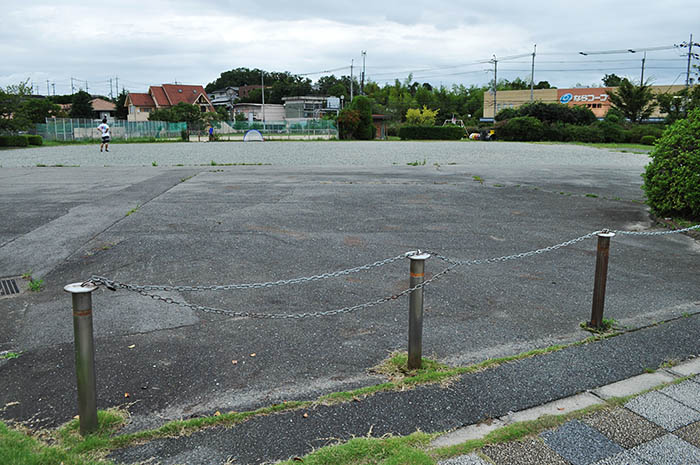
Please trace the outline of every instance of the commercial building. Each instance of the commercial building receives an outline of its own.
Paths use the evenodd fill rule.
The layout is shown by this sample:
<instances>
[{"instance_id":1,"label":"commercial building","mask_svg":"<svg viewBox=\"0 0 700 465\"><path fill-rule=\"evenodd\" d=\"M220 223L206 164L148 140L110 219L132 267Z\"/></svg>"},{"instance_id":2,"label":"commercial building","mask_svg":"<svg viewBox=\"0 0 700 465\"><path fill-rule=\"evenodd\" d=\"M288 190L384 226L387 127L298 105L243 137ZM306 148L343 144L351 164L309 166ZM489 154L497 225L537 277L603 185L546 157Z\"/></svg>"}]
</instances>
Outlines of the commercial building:
<instances>
[{"instance_id":1,"label":"commercial building","mask_svg":"<svg viewBox=\"0 0 700 465\"><path fill-rule=\"evenodd\" d=\"M531 101L531 90L498 91L496 95L496 113L506 108L517 108L522 105L534 101L546 103L560 103L571 107L579 105L588 107L598 118L604 118L611 106L609 93L617 89L616 87L594 87L588 88L546 89L534 89ZM484 94L483 120L493 122L494 114L494 95L491 91ZM653 94L675 93L683 89L684 85L660 85L651 87ZM656 108L649 119L659 119L665 116Z\"/></svg>"}]
</instances>

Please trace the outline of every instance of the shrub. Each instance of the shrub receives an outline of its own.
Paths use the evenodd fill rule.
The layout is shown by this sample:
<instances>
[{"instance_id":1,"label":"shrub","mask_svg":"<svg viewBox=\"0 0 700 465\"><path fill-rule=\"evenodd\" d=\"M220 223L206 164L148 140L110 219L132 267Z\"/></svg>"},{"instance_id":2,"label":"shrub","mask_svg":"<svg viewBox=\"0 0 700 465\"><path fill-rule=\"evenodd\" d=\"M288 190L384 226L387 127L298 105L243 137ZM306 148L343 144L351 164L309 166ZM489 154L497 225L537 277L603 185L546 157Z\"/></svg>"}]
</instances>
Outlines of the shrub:
<instances>
[{"instance_id":1,"label":"shrub","mask_svg":"<svg viewBox=\"0 0 700 465\"><path fill-rule=\"evenodd\" d=\"M562 123L555 123L548 125L544 125L543 135L541 140L552 141L567 141L567 135L566 126Z\"/></svg>"},{"instance_id":2,"label":"shrub","mask_svg":"<svg viewBox=\"0 0 700 465\"><path fill-rule=\"evenodd\" d=\"M569 107L563 104L553 103L534 102L522 105L517 110L518 116L531 116L545 123L554 123L558 122L574 124L589 124L597 120L590 109L580 106Z\"/></svg>"},{"instance_id":3,"label":"shrub","mask_svg":"<svg viewBox=\"0 0 700 465\"><path fill-rule=\"evenodd\" d=\"M542 140L545 130L543 123L539 119L529 116L516 117L496 124L496 135L498 139L510 141L537 141Z\"/></svg>"},{"instance_id":4,"label":"shrub","mask_svg":"<svg viewBox=\"0 0 700 465\"><path fill-rule=\"evenodd\" d=\"M645 135L640 139L640 143L644 145L654 145L654 143L657 139L655 136L651 135Z\"/></svg>"},{"instance_id":5,"label":"shrub","mask_svg":"<svg viewBox=\"0 0 700 465\"><path fill-rule=\"evenodd\" d=\"M687 118L678 120L666 130L658 141L651 154L652 161L648 164L643 175L644 181L643 188L647 197L647 202L653 211L661 215L678 215L690 218L700 218L700 108L690 112Z\"/></svg>"},{"instance_id":6,"label":"shrub","mask_svg":"<svg viewBox=\"0 0 700 465\"><path fill-rule=\"evenodd\" d=\"M598 121L593 125L598 128L599 128L602 134L603 142L623 142L625 135L623 127L616 123L612 120L608 120Z\"/></svg>"},{"instance_id":7,"label":"shrub","mask_svg":"<svg viewBox=\"0 0 700 465\"><path fill-rule=\"evenodd\" d=\"M182 141L189 141L189 134L187 129L182 129L180 133Z\"/></svg>"},{"instance_id":8,"label":"shrub","mask_svg":"<svg viewBox=\"0 0 700 465\"><path fill-rule=\"evenodd\" d=\"M424 126L402 126L399 132L399 135L402 140L460 140L465 134L464 129L458 126L434 126L430 127Z\"/></svg>"},{"instance_id":9,"label":"shrub","mask_svg":"<svg viewBox=\"0 0 700 465\"><path fill-rule=\"evenodd\" d=\"M642 138L647 135L651 135L657 138L661 137L663 131L663 127L659 125L651 124L637 124L631 126L625 133L625 142L634 143L640 143Z\"/></svg>"},{"instance_id":10,"label":"shrub","mask_svg":"<svg viewBox=\"0 0 700 465\"><path fill-rule=\"evenodd\" d=\"M592 143L604 141L603 131L599 127L593 126L583 126L570 124L566 125L567 139L565 140L580 142L587 142Z\"/></svg>"},{"instance_id":11,"label":"shrub","mask_svg":"<svg viewBox=\"0 0 700 465\"><path fill-rule=\"evenodd\" d=\"M39 135L29 135L28 137L27 135L29 145L41 146L43 143L43 138Z\"/></svg>"},{"instance_id":12,"label":"shrub","mask_svg":"<svg viewBox=\"0 0 700 465\"><path fill-rule=\"evenodd\" d=\"M28 136L24 135L6 135L4 136L0 136L0 146L11 147L27 147L29 143L28 140Z\"/></svg>"},{"instance_id":13,"label":"shrub","mask_svg":"<svg viewBox=\"0 0 700 465\"><path fill-rule=\"evenodd\" d=\"M513 108L504 108L498 112L495 118L495 121L501 121L509 119L520 116L520 115L517 109Z\"/></svg>"}]
</instances>

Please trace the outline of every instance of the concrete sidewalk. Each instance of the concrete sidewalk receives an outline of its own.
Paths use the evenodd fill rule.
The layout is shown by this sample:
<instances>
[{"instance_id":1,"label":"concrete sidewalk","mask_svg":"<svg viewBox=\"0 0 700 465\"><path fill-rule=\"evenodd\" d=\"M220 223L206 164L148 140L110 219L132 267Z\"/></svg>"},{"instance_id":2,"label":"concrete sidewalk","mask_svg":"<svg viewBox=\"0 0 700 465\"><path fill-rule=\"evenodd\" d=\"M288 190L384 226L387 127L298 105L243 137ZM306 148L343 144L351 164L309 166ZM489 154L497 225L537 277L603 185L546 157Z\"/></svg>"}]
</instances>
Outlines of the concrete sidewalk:
<instances>
[{"instance_id":1,"label":"concrete sidewalk","mask_svg":"<svg viewBox=\"0 0 700 465\"><path fill-rule=\"evenodd\" d=\"M444 445L467 440L476 432L482 435L490 428L470 426L490 422L493 427L536 418L542 414L566 414L597 403L610 396L625 396L698 371L698 361L647 374L652 369L671 364L676 360L688 360L698 355L697 335L700 330L700 318L696 315L582 345L576 345L549 354L527 358L463 376L446 387L430 385L400 392L381 392L358 401L331 405L316 404L308 408L255 417L237 425L205 429L184 437L162 439L116 451L109 457L121 464L156 460L162 464L202 464L223 463L230 458L241 464L267 463L307 454L317 448L356 437L411 434L416 431L431 433L455 431L435 443ZM681 384L650 393L629 402L624 409L608 410L606 414L568 423L559 429L525 441L486 448L482 452L500 464L585 464L593 463L618 454L636 454L657 447L666 454L685 453L684 460L652 463L700 463L700 455L695 455L696 462L686 458L697 452L697 426L688 426L700 420L700 382L697 377ZM645 434L634 440L625 438L641 428ZM695 439L695 445L680 443L681 439ZM459 459L466 463L479 457L474 455ZM585 448L571 440L583 437ZM669 416L672 406L680 411Z\"/></svg>"},{"instance_id":2,"label":"concrete sidewalk","mask_svg":"<svg viewBox=\"0 0 700 465\"><path fill-rule=\"evenodd\" d=\"M471 439L480 439L492 431L514 422L536 419L544 415L556 415L599 404L612 397L627 397L639 394L620 406L596 412L568 422L556 429L544 431L537 436L486 447L474 453L439 462L440 465L537 464L608 465L625 465L700 464L700 359L696 358L671 368L637 376L587 392L523 411L507 415L491 422L467 426L442 436L432 443L435 447L455 445Z\"/></svg>"}]
</instances>

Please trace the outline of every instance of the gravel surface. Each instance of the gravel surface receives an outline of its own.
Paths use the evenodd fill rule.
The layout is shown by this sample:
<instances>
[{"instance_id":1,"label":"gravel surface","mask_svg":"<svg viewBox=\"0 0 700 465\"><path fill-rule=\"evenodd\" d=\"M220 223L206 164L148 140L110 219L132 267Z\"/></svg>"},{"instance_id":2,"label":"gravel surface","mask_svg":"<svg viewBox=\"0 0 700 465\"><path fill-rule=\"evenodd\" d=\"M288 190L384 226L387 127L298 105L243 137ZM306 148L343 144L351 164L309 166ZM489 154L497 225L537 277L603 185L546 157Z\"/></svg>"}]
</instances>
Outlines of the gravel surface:
<instances>
[{"instance_id":1,"label":"gravel surface","mask_svg":"<svg viewBox=\"0 0 700 465\"><path fill-rule=\"evenodd\" d=\"M33 148L17 150L4 150L0 152L0 166L5 167L25 167L40 164L50 165L111 166L151 166L154 161L160 166L189 165L209 165L213 161L219 164L229 163L268 164L279 166L390 166L425 161L427 165L456 163L482 165L501 164L506 160L522 167L542 166L561 163L563 158L571 166L597 165L602 166L637 166L646 164L647 156L643 154L612 152L607 150L575 145L558 145L493 142L375 142L322 142L206 143L113 144L109 153L99 152L99 144Z\"/></svg>"}]
</instances>

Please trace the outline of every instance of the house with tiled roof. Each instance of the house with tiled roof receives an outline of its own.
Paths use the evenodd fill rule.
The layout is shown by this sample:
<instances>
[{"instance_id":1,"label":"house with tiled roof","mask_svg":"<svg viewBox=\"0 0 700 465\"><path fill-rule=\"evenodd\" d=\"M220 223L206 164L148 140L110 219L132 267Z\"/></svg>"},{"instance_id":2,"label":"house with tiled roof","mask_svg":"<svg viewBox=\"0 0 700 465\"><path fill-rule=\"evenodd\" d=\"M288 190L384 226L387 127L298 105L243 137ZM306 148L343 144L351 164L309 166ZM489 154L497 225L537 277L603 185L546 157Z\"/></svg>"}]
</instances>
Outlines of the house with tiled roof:
<instances>
[{"instance_id":1,"label":"house with tiled roof","mask_svg":"<svg viewBox=\"0 0 700 465\"><path fill-rule=\"evenodd\" d=\"M193 104L199 106L202 112L214 112L215 110L203 87L199 85L168 84L164 84L160 86L150 86L147 93L129 93L124 104L128 108L127 121L146 121L153 110L160 109L166 109L181 103Z\"/></svg>"}]
</instances>

